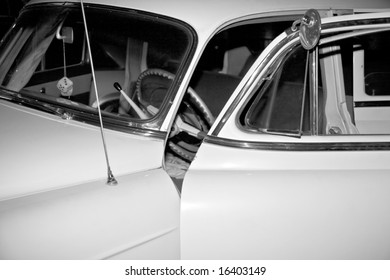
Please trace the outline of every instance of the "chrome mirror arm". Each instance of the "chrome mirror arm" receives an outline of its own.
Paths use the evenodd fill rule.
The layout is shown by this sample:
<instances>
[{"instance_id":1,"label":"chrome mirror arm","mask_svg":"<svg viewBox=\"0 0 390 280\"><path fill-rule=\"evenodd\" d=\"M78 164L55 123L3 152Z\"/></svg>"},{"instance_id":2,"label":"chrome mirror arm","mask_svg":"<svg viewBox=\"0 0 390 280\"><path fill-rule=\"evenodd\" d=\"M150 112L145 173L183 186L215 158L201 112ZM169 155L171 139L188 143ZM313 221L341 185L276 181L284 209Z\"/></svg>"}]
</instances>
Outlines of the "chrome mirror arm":
<instances>
[{"instance_id":1,"label":"chrome mirror arm","mask_svg":"<svg viewBox=\"0 0 390 280\"><path fill-rule=\"evenodd\" d=\"M321 19L320 15L318 11L314 9L309 9L303 16L301 19L298 19L293 22L291 29L294 33L299 28L296 26L300 25L299 35L301 44L305 49L310 50L314 48L317 45L320 38L321 30Z\"/></svg>"}]
</instances>

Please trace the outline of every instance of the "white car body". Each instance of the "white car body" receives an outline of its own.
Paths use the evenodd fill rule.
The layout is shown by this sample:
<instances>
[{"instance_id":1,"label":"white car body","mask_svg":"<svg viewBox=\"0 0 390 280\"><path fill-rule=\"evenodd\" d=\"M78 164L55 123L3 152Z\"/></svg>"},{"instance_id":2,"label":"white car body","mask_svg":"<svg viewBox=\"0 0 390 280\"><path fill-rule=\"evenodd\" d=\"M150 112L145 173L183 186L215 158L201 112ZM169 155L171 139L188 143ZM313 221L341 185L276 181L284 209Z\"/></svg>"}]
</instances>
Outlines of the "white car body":
<instances>
[{"instance_id":1,"label":"white car body","mask_svg":"<svg viewBox=\"0 0 390 280\"><path fill-rule=\"evenodd\" d=\"M338 0L306 1L236 1L232 0L196 1L157 1L96 0L84 1L85 6L112 8L124 14L137 12L185 26L194 36L193 46L176 75L174 91L157 119L144 120L130 119L127 129L110 123L101 130L96 119L92 122L57 109L57 103L44 103L45 110L36 107L34 97L25 101L17 91L0 83L0 91L8 91L0 100L0 167L0 259L386 259L390 258L390 183L390 110L385 107L364 107L365 102L390 101L390 96L354 95L354 102L363 104L355 109L356 125L361 134L350 132L351 123L338 124L344 102L333 107L331 95L326 101L327 129L339 128L344 134L318 133L296 136L250 131L238 121L257 87L267 79L267 74L288 46L299 45L298 34L290 41L286 39L295 35L283 33L267 46L239 82L207 133L180 184L169 176L166 158L170 133L182 102L206 47L218 33L232 26L239 26L246 22L272 22L283 18L292 24L310 8L318 9L322 17L323 34L354 29L352 22L361 20L384 19L379 28L373 25L366 30L390 29L390 3L386 1L342 1ZM106 94L101 97L110 99L113 71L96 71L96 82ZM58 2L50 0L33 0L25 7L24 12ZM321 85L329 91L339 92L340 82L337 73L333 79L327 78L327 84ZM336 56L323 64L324 73L340 70ZM44 93L55 86L54 82L29 86L28 90L37 92L45 86ZM56 97L53 102L65 102L68 109L76 104L82 111L86 106ZM112 186L106 184L107 174L111 170L119 184ZM363 88L362 81L354 79L355 89ZM0 50L0 70L6 58ZM76 88L80 78L72 78ZM361 59L357 51L354 62ZM12 41L6 36L1 43ZM125 80L123 68L120 83ZM353 77L360 77L357 71Z\"/></svg>"}]
</instances>

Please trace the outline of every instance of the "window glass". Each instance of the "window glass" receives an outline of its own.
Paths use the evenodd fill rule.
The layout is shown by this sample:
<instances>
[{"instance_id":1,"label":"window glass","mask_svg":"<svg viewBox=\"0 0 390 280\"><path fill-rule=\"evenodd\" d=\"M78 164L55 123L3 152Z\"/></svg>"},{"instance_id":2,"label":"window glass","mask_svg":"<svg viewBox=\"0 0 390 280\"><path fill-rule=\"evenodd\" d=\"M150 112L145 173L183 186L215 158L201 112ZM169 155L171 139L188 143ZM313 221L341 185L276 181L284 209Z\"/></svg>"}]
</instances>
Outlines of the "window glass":
<instances>
[{"instance_id":1,"label":"window glass","mask_svg":"<svg viewBox=\"0 0 390 280\"><path fill-rule=\"evenodd\" d=\"M336 92L337 97L335 101L339 108L338 114L344 125L338 125L339 130L339 134L390 134L390 106L389 102L390 90L390 31L377 31L369 34L357 36L337 41L330 44L336 50L332 55L337 62L337 55L341 55L341 61L342 73L341 77L343 82ZM325 106L330 107L331 103Z\"/></svg>"},{"instance_id":2,"label":"window glass","mask_svg":"<svg viewBox=\"0 0 390 280\"><path fill-rule=\"evenodd\" d=\"M62 40L53 40L42 57L42 60L37 71L41 70L41 71L58 68L68 67L74 65L81 64L82 62L83 55L85 51L84 44L85 40L84 33L84 28L82 23L76 24L71 24L72 21L69 16L63 25L64 26L71 26L73 30L73 42L68 44L64 45Z\"/></svg>"},{"instance_id":3,"label":"window glass","mask_svg":"<svg viewBox=\"0 0 390 280\"><path fill-rule=\"evenodd\" d=\"M364 49L364 66L365 88L365 93L372 96L379 95L385 95L390 96L390 48L390 39L389 32L382 32L359 37L361 48Z\"/></svg>"},{"instance_id":4,"label":"window glass","mask_svg":"<svg viewBox=\"0 0 390 280\"><path fill-rule=\"evenodd\" d=\"M268 74L247 105L240 120L245 127L253 131L291 135L311 134L328 135L385 134L390 133L390 73L390 62L388 52L390 32L381 30L377 31L373 30L368 34L355 33L338 34L332 42L331 35L326 39L327 43L318 47L318 61L313 64L311 60L309 64L306 89L304 85L306 52L299 46L287 53L284 57L280 57L269 69ZM315 93L308 91L315 85L312 73L318 72L316 100L314 100ZM311 131L310 125L316 124L315 131ZM313 50L308 58L313 59L312 54L317 50ZM318 69L310 69L315 65Z\"/></svg>"},{"instance_id":5,"label":"window glass","mask_svg":"<svg viewBox=\"0 0 390 280\"><path fill-rule=\"evenodd\" d=\"M207 45L198 64L192 79L190 85L208 106L214 116L217 117L242 78L247 72L259 55L264 49L274 38L291 25L291 20L276 21L274 17L272 22L263 22L259 23L249 22L243 22L238 25L228 27L215 35Z\"/></svg>"},{"instance_id":6,"label":"window glass","mask_svg":"<svg viewBox=\"0 0 390 280\"><path fill-rule=\"evenodd\" d=\"M192 38L188 29L179 23L130 11L118 10L95 6L85 8L93 63L100 103L104 116L113 118L152 119L160 110L167 99L179 68L183 64L191 46ZM32 97L36 100L46 101L59 106L71 106L78 110L93 109L89 112L96 113L97 101L91 66L91 57L88 52L83 18L79 4L70 5L49 5L45 8L41 5L38 10L32 7L24 12L19 19L16 26L0 47L0 86L10 91L21 93L20 97ZM118 83L124 94L120 93L113 83ZM147 75L141 75L151 69Z\"/></svg>"},{"instance_id":7,"label":"window glass","mask_svg":"<svg viewBox=\"0 0 390 280\"><path fill-rule=\"evenodd\" d=\"M258 91L255 95L253 102L249 102L251 105L246 116L244 121L246 126L252 130L274 133L299 134L301 131L304 103L309 104L308 96L304 101L305 91L304 87L307 53L303 48L299 47L286 55L276 70L269 74L269 80ZM304 128L308 133L308 110L306 109L304 124L306 123ZM308 93L308 87L305 92Z\"/></svg>"}]
</instances>

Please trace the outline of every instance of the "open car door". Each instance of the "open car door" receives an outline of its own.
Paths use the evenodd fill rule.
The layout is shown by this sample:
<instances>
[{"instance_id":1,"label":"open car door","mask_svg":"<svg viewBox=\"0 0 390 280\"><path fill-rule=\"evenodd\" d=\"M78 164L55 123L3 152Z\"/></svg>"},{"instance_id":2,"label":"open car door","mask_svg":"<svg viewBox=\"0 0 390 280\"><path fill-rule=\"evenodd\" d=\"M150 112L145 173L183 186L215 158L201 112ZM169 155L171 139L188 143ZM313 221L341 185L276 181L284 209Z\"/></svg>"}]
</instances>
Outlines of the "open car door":
<instances>
[{"instance_id":1,"label":"open car door","mask_svg":"<svg viewBox=\"0 0 390 280\"><path fill-rule=\"evenodd\" d=\"M202 144L184 179L181 206L181 257L186 259L390 259L390 163L390 112L388 78L390 71L390 13L359 14L320 19L315 11L311 10L289 30L278 37L265 49L234 93Z\"/></svg>"}]
</instances>

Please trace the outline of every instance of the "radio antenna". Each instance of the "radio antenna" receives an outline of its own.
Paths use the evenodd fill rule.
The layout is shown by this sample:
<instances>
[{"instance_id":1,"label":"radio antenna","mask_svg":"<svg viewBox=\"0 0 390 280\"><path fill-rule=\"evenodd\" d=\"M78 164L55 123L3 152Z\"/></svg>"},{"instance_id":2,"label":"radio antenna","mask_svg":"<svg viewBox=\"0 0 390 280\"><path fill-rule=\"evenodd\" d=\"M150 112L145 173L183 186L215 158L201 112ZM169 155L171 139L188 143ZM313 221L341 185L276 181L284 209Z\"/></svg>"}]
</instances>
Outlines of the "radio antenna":
<instances>
[{"instance_id":1,"label":"radio antenna","mask_svg":"<svg viewBox=\"0 0 390 280\"><path fill-rule=\"evenodd\" d=\"M98 112L100 124L100 129L103 145L106 160L107 170L107 184L111 186L116 185L118 183L113 174L111 170L106 143L105 139L103 123L100 105L98 90L96 82L95 72L94 68L93 59L91 51L89 36L88 30L85 13L83 0L79 0L81 1L81 6L83 18L86 37L88 52L89 54L91 67L92 75L95 91Z\"/></svg>"}]
</instances>

